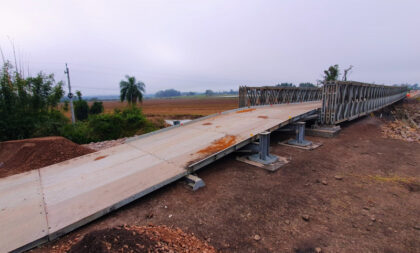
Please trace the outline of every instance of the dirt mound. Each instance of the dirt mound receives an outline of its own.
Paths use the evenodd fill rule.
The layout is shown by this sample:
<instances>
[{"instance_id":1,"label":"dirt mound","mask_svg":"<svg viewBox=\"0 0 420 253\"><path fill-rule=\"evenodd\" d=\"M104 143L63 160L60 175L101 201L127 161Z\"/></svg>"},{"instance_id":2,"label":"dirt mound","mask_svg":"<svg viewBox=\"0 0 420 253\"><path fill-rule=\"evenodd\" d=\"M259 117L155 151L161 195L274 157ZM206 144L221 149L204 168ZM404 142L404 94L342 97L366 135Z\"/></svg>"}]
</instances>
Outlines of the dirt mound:
<instances>
[{"instance_id":1,"label":"dirt mound","mask_svg":"<svg viewBox=\"0 0 420 253\"><path fill-rule=\"evenodd\" d=\"M20 140L3 142L0 143L0 178L40 168L67 160L76 157L94 152L93 150L86 148L74 143L69 140L62 137L44 137L42 138L37 138Z\"/></svg>"},{"instance_id":2,"label":"dirt mound","mask_svg":"<svg viewBox=\"0 0 420 253\"><path fill-rule=\"evenodd\" d=\"M201 241L194 236L185 233L179 229L172 229L165 226L150 226L146 227L128 226L99 230L87 234L79 241L71 246L70 250L68 252L86 253L95 252L217 252L214 248L206 243Z\"/></svg>"}]
</instances>

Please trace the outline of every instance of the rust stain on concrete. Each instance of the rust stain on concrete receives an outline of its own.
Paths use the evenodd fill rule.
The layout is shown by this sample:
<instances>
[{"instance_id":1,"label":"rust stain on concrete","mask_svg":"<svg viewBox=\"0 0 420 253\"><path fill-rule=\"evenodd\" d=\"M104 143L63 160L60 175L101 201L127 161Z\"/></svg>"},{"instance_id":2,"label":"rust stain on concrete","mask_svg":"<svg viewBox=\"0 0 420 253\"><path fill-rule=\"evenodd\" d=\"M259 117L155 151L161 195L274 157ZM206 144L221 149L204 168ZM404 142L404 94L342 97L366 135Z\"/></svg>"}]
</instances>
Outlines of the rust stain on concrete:
<instances>
[{"instance_id":1,"label":"rust stain on concrete","mask_svg":"<svg viewBox=\"0 0 420 253\"><path fill-rule=\"evenodd\" d=\"M250 112L256 110L255 108L248 108L250 109L245 109L240 111L236 111L236 113L243 113Z\"/></svg>"},{"instance_id":2,"label":"rust stain on concrete","mask_svg":"<svg viewBox=\"0 0 420 253\"><path fill-rule=\"evenodd\" d=\"M106 155L104 156L100 156L95 158L94 160L97 161L95 160L100 160L108 156Z\"/></svg>"},{"instance_id":3,"label":"rust stain on concrete","mask_svg":"<svg viewBox=\"0 0 420 253\"><path fill-rule=\"evenodd\" d=\"M236 136L230 135L225 135L227 136L218 139L214 141L207 147L198 151L198 153L203 154L211 154L216 153L229 147L235 144L236 140Z\"/></svg>"}]
</instances>

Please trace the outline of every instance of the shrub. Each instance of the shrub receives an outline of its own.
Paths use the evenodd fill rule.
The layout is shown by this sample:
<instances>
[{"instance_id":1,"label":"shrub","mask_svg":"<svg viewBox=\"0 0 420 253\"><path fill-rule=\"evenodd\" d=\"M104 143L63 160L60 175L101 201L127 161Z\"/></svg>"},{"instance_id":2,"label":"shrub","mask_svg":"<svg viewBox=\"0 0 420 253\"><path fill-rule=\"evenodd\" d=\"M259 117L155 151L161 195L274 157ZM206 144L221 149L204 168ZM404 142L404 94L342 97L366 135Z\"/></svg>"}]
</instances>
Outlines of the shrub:
<instances>
[{"instance_id":1,"label":"shrub","mask_svg":"<svg viewBox=\"0 0 420 253\"><path fill-rule=\"evenodd\" d=\"M92 114L99 114L103 112L104 110L103 103L100 101L94 101L91 107L90 108L89 113Z\"/></svg>"},{"instance_id":2,"label":"shrub","mask_svg":"<svg viewBox=\"0 0 420 253\"><path fill-rule=\"evenodd\" d=\"M88 125L91 131L91 138L95 140L95 141L99 141L115 139L122 137L123 127L123 120L120 114L101 114L100 115L96 115L89 118Z\"/></svg>"},{"instance_id":3,"label":"shrub","mask_svg":"<svg viewBox=\"0 0 420 253\"><path fill-rule=\"evenodd\" d=\"M74 108L75 116L77 120L82 121L86 120L88 117L89 107L86 101L84 100L79 100L74 102Z\"/></svg>"},{"instance_id":4,"label":"shrub","mask_svg":"<svg viewBox=\"0 0 420 253\"><path fill-rule=\"evenodd\" d=\"M12 64L6 62L0 70L0 141L28 138L39 136L52 135L56 134L61 127L67 122L56 109L58 104L64 93L62 82L55 83L54 75L46 75L41 72L33 77L23 78L19 72L13 70Z\"/></svg>"},{"instance_id":5,"label":"shrub","mask_svg":"<svg viewBox=\"0 0 420 253\"><path fill-rule=\"evenodd\" d=\"M126 136L133 135L140 129L146 125L147 121L140 108L134 107L130 107L132 108L124 109L121 114L123 119L124 119L124 135Z\"/></svg>"},{"instance_id":6,"label":"shrub","mask_svg":"<svg viewBox=\"0 0 420 253\"><path fill-rule=\"evenodd\" d=\"M32 137L40 137L45 136L60 135L61 131L60 130L61 128L69 123L69 121L60 111L56 110L53 110L47 114L43 114L38 116L39 121L35 123L35 129L32 135Z\"/></svg>"},{"instance_id":7,"label":"shrub","mask_svg":"<svg viewBox=\"0 0 420 253\"><path fill-rule=\"evenodd\" d=\"M156 128L152 123L148 122L140 109L135 107L119 110L112 114L104 114L90 115L87 121L78 121L74 126L71 125L67 125L61 128L61 135L79 144L109 140L132 136L138 133L146 133L155 130Z\"/></svg>"},{"instance_id":8,"label":"shrub","mask_svg":"<svg viewBox=\"0 0 420 253\"><path fill-rule=\"evenodd\" d=\"M60 130L60 135L76 143L83 144L92 142L97 140L92 139L90 136L91 136L90 132L91 132L88 126L87 122L84 122L80 121L73 124L68 124L63 126Z\"/></svg>"}]
</instances>

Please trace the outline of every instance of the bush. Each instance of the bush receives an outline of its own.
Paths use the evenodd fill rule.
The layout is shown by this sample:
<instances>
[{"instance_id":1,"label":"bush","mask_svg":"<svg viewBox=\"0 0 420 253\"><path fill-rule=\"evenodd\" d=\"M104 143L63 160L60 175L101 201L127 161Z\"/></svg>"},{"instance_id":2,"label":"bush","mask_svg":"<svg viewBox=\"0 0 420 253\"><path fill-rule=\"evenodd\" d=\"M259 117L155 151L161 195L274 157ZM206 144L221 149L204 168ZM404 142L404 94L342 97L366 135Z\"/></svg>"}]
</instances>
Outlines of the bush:
<instances>
[{"instance_id":1,"label":"bush","mask_svg":"<svg viewBox=\"0 0 420 253\"><path fill-rule=\"evenodd\" d=\"M32 137L40 137L45 136L60 135L61 131L60 130L61 128L69 123L69 121L60 111L56 110L53 110L47 114L42 115L38 116L39 121L35 124L35 129L32 135Z\"/></svg>"},{"instance_id":2,"label":"bush","mask_svg":"<svg viewBox=\"0 0 420 253\"><path fill-rule=\"evenodd\" d=\"M103 103L100 101L94 101L91 107L90 108L89 113L92 114L99 114L103 112L104 110Z\"/></svg>"},{"instance_id":3,"label":"bush","mask_svg":"<svg viewBox=\"0 0 420 253\"><path fill-rule=\"evenodd\" d=\"M86 101L84 100L79 100L74 102L74 108L75 116L77 120L82 121L86 120L88 117L89 107Z\"/></svg>"},{"instance_id":4,"label":"bush","mask_svg":"<svg viewBox=\"0 0 420 253\"><path fill-rule=\"evenodd\" d=\"M133 135L140 129L146 125L147 121L140 108L135 107L131 107L131 108L123 110L121 114L123 119L124 119L124 135Z\"/></svg>"},{"instance_id":5,"label":"bush","mask_svg":"<svg viewBox=\"0 0 420 253\"><path fill-rule=\"evenodd\" d=\"M91 135L90 137L96 141L110 140L115 139L122 137L123 127L123 120L120 114L102 114L101 115L97 115L89 118L88 125L91 131Z\"/></svg>"},{"instance_id":6,"label":"bush","mask_svg":"<svg viewBox=\"0 0 420 253\"><path fill-rule=\"evenodd\" d=\"M88 126L87 122L84 122L80 121L73 124L68 124L64 126L60 129L60 135L76 143L81 144L89 143L95 141L97 140L95 140L90 137L91 136L90 132L91 132Z\"/></svg>"},{"instance_id":7,"label":"bush","mask_svg":"<svg viewBox=\"0 0 420 253\"><path fill-rule=\"evenodd\" d=\"M152 123L148 122L140 109L135 107L116 111L112 114L106 114L90 115L87 121L79 121L74 126L70 125L67 125L61 129L61 135L79 144L109 140L132 136L138 133L146 133L155 130L156 128Z\"/></svg>"}]
</instances>

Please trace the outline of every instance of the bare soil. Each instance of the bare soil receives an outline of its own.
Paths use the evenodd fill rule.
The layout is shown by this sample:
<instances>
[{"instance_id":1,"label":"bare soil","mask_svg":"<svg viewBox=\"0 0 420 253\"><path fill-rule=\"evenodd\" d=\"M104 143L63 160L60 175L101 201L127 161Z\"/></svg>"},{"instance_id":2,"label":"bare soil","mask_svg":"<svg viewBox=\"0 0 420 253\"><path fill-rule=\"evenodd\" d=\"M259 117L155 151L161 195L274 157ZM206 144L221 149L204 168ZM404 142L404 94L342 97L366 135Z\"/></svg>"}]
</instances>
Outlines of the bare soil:
<instances>
[{"instance_id":1,"label":"bare soil","mask_svg":"<svg viewBox=\"0 0 420 253\"><path fill-rule=\"evenodd\" d=\"M198 175L205 181L206 186L193 193L182 180L164 187L61 238L37 248L32 252L57 252L60 247L83 238L98 230L108 229L127 224L131 226L163 225L180 228L188 234L193 233L199 239L207 242L221 252L315 252L316 247L325 252L420 252L420 143L388 138L380 132L385 120L369 116L343 125L341 133L335 138L330 139L306 137L310 140L324 143L320 148L311 151L278 145L279 141L289 137L280 133L273 133L271 153L289 158L291 162L273 173L235 160L235 155L228 156L198 171Z\"/></svg>"},{"instance_id":2,"label":"bare soil","mask_svg":"<svg viewBox=\"0 0 420 253\"><path fill-rule=\"evenodd\" d=\"M42 138L38 138L19 140L14 141L0 142L0 178L40 168L64 161L76 157L94 152L94 150L78 145L63 137L44 137Z\"/></svg>"},{"instance_id":3,"label":"bare soil","mask_svg":"<svg viewBox=\"0 0 420 253\"><path fill-rule=\"evenodd\" d=\"M113 252L142 252L146 253L151 252L167 253L172 252L193 252L214 253L217 251L205 242L201 241L191 234L187 234L178 229L173 229L163 226L146 226L142 227L134 226L123 226L113 228L94 231L84 236L83 239L73 244L69 244L61 248L62 252L68 251L70 253L90 253Z\"/></svg>"}]
</instances>

